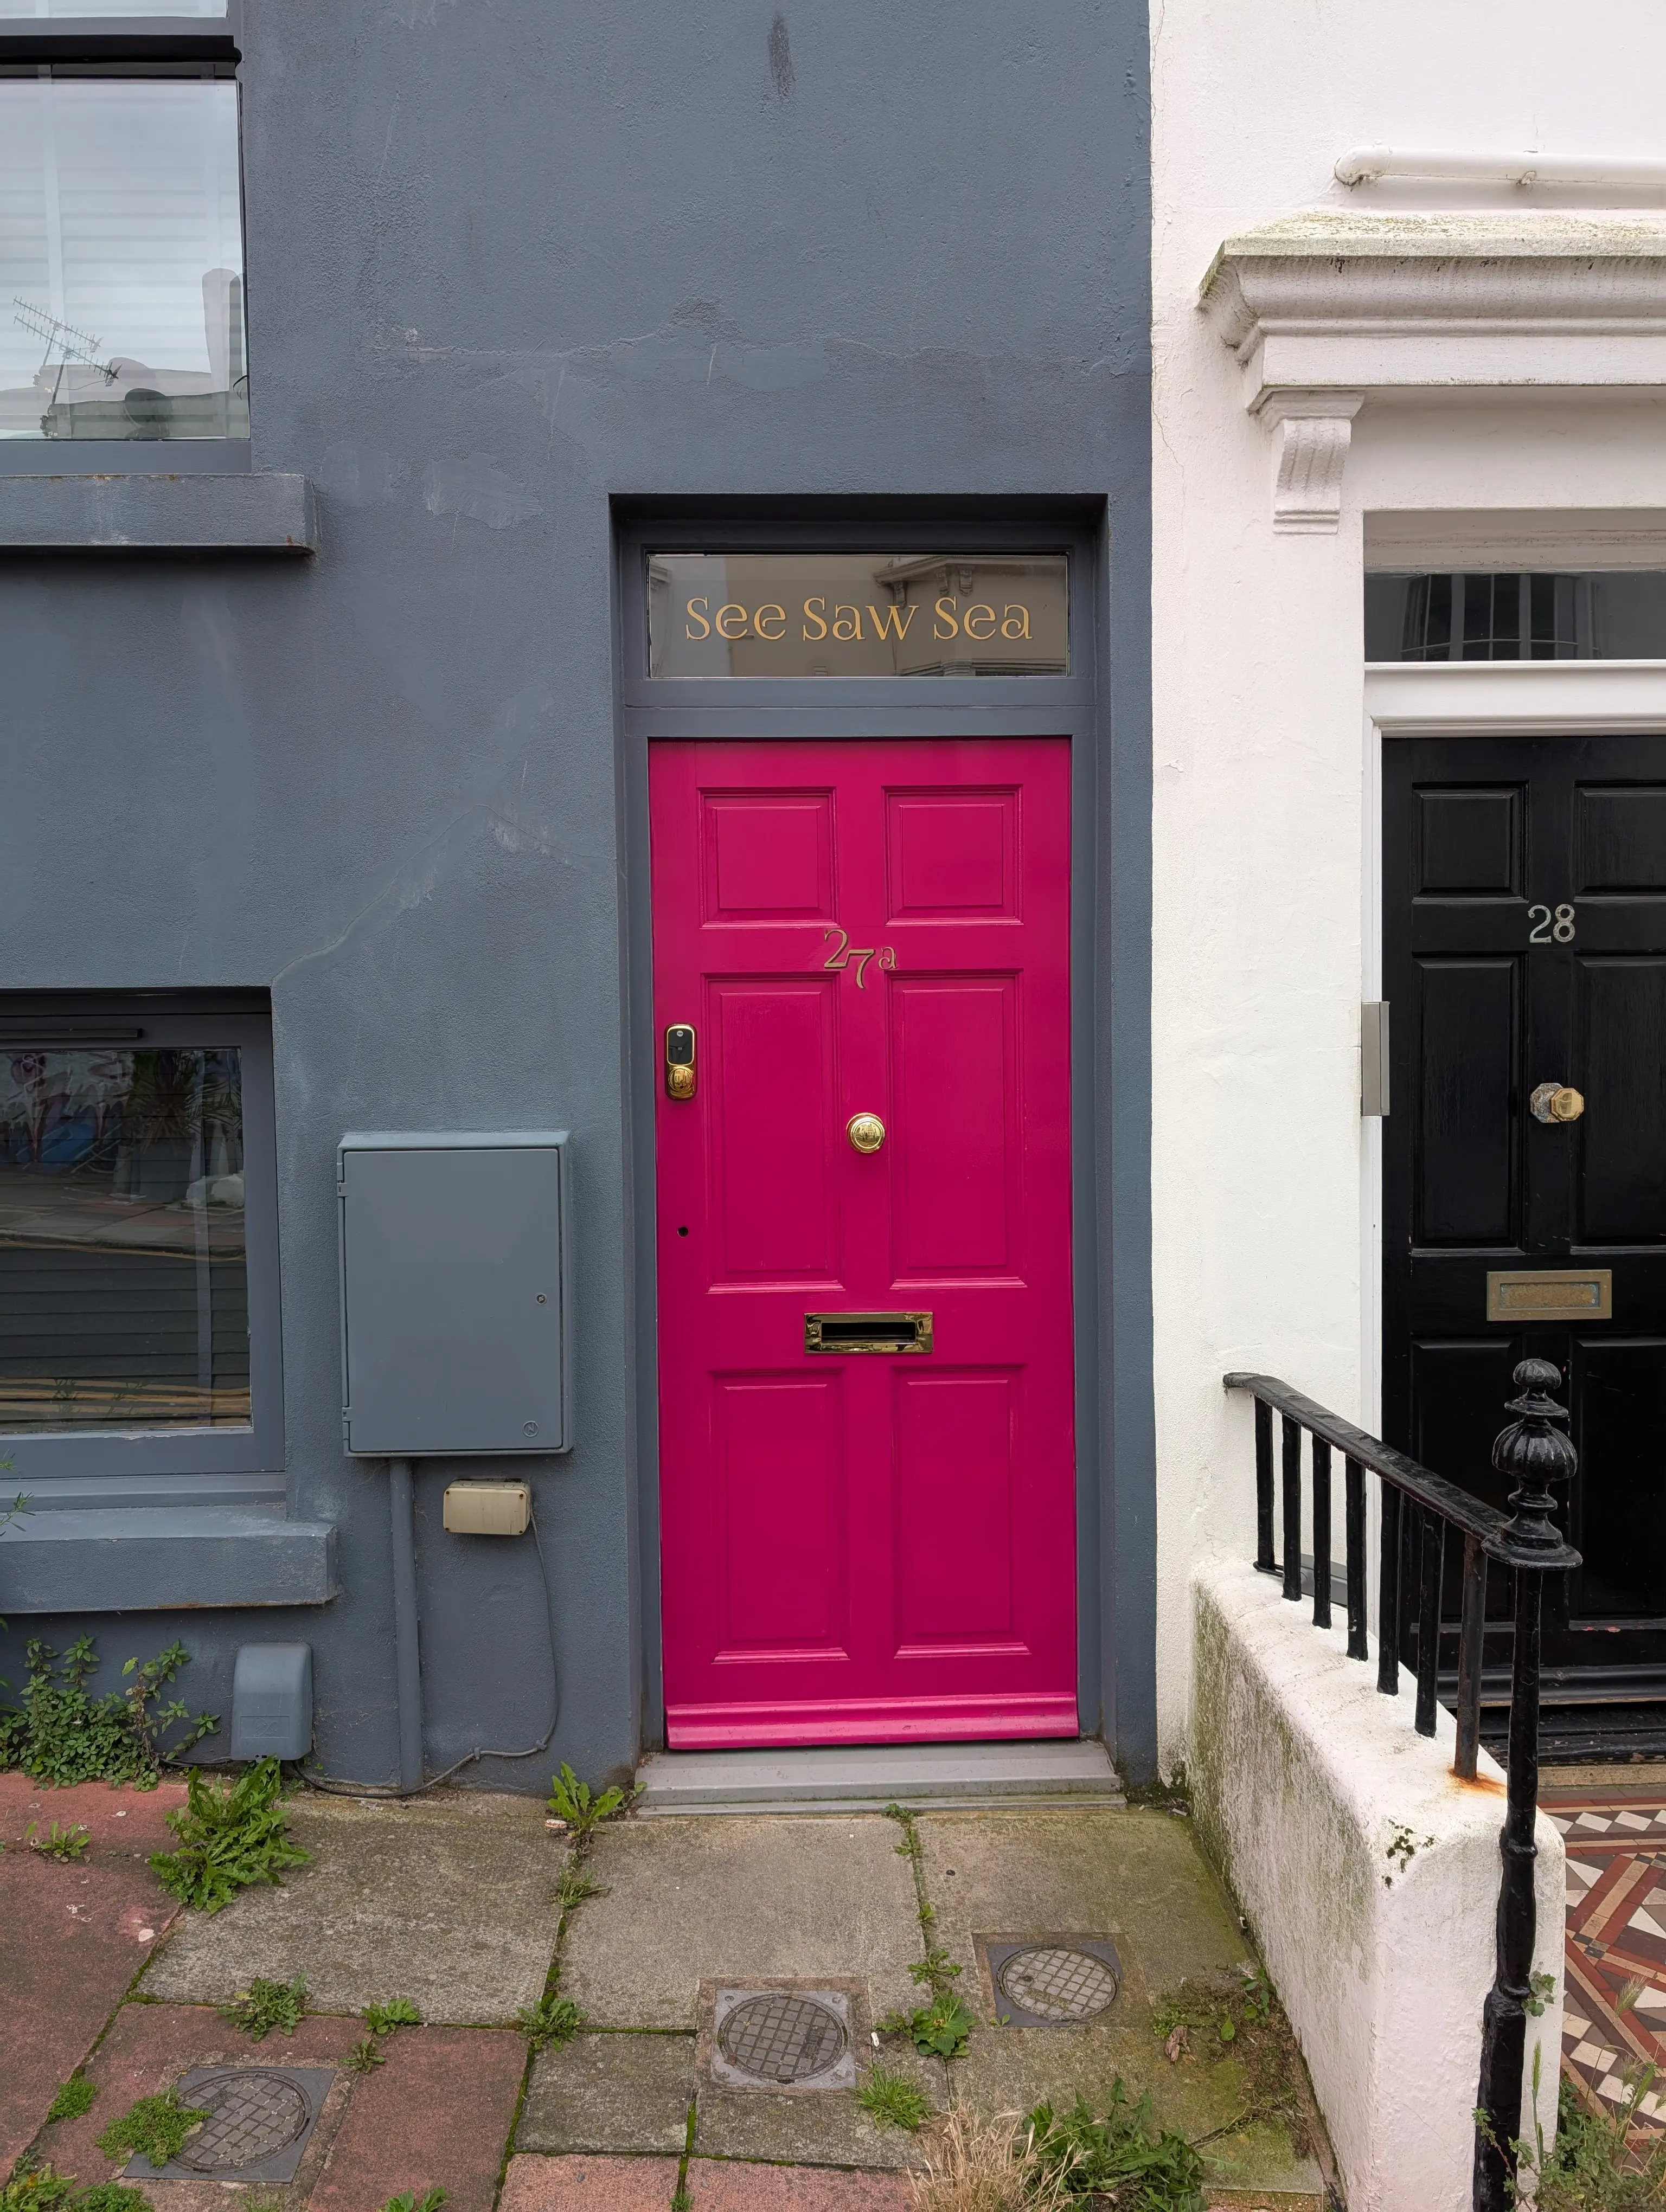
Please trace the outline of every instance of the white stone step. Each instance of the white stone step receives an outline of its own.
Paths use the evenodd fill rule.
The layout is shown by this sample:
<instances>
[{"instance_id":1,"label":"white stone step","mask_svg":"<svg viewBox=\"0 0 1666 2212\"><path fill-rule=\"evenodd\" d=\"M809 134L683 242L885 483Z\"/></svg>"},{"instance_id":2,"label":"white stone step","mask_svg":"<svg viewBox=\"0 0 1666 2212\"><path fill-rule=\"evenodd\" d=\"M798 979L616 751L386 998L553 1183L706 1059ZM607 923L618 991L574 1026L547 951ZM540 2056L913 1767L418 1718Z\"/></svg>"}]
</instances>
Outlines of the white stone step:
<instances>
[{"instance_id":1,"label":"white stone step","mask_svg":"<svg viewBox=\"0 0 1666 2212\"><path fill-rule=\"evenodd\" d=\"M1125 1802L1118 1778L1103 1744L1094 1739L1025 1741L660 1753L648 1755L638 1770L637 1814L662 1814L751 1812L819 1813L881 1811L892 1802L925 1811L991 1806L1015 1810L1067 1805L1120 1807Z\"/></svg>"}]
</instances>

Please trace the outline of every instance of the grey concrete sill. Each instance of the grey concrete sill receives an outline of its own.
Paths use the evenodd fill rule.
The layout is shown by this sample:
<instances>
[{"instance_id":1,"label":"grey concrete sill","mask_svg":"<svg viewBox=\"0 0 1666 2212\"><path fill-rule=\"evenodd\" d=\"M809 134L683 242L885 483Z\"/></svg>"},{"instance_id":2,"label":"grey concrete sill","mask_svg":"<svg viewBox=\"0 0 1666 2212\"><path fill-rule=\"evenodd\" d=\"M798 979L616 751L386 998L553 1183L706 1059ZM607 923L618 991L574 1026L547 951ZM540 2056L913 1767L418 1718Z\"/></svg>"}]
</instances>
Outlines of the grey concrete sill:
<instances>
[{"instance_id":1,"label":"grey concrete sill","mask_svg":"<svg viewBox=\"0 0 1666 2212\"><path fill-rule=\"evenodd\" d=\"M288 1520L276 1509L199 1505L106 1508L27 1512L0 1537L0 1617L38 1613L324 1604L337 1594L334 1525L326 1522Z\"/></svg>"},{"instance_id":2,"label":"grey concrete sill","mask_svg":"<svg viewBox=\"0 0 1666 2212\"><path fill-rule=\"evenodd\" d=\"M303 554L318 550L318 524L313 489L305 476L288 473L0 475L0 551L241 551Z\"/></svg>"}]
</instances>

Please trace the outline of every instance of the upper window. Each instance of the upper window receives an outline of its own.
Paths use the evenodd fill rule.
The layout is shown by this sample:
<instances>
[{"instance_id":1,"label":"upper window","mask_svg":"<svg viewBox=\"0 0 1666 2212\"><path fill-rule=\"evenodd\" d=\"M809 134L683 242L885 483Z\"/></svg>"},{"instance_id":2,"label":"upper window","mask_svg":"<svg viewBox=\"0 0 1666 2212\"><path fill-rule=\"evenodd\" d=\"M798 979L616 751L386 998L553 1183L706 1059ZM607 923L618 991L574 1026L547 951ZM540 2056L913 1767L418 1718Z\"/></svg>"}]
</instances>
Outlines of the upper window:
<instances>
[{"instance_id":1,"label":"upper window","mask_svg":"<svg viewBox=\"0 0 1666 2212\"><path fill-rule=\"evenodd\" d=\"M248 1013L189 1012L190 1000L31 1001L0 998L0 1440L21 1472L63 1465L68 1441L108 1448L74 1466L135 1464L134 1445L146 1466L256 1467L276 1431L276 1353L269 1036L265 1020ZM28 1446L58 1447L46 1461Z\"/></svg>"},{"instance_id":2,"label":"upper window","mask_svg":"<svg viewBox=\"0 0 1666 2212\"><path fill-rule=\"evenodd\" d=\"M1666 572L1635 570L1577 573L1455 573L1368 574L1365 580L1365 658L1371 662L1666 659Z\"/></svg>"},{"instance_id":3,"label":"upper window","mask_svg":"<svg viewBox=\"0 0 1666 2212\"><path fill-rule=\"evenodd\" d=\"M235 61L193 58L202 34L156 28L155 17L117 41L121 55L86 58L74 17L125 18L137 12L99 0L95 11L76 0L0 0L0 440L109 441L246 440L249 431ZM224 16L225 10L199 0L179 17Z\"/></svg>"}]
</instances>

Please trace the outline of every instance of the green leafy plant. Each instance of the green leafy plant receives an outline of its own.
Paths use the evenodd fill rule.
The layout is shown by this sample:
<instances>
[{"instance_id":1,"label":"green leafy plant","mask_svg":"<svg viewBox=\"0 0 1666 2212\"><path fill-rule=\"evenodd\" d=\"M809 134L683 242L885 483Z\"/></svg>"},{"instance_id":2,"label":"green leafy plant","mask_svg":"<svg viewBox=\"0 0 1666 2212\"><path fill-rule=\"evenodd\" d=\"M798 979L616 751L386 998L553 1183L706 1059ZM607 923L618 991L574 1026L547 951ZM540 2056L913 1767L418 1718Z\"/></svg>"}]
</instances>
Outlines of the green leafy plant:
<instances>
[{"instance_id":1,"label":"green leafy plant","mask_svg":"<svg viewBox=\"0 0 1666 2212\"><path fill-rule=\"evenodd\" d=\"M177 2154L196 2125L210 2117L206 2110L183 2106L172 2087L137 2100L123 2117L112 2122L97 2139L98 2149L114 2163L131 2153L144 2154L153 2167L161 2168Z\"/></svg>"},{"instance_id":2,"label":"green leafy plant","mask_svg":"<svg viewBox=\"0 0 1666 2212\"><path fill-rule=\"evenodd\" d=\"M575 2002L548 1990L536 2004L519 2010L516 2021L527 2038L531 2050L536 2053L547 2046L562 2047L576 2034L582 2024L582 2015Z\"/></svg>"},{"instance_id":3,"label":"green leafy plant","mask_svg":"<svg viewBox=\"0 0 1666 2212\"><path fill-rule=\"evenodd\" d=\"M54 1820L46 1837L37 1836L37 1824L31 1822L26 1832L30 1849L64 1863L74 1863L84 1856L91 1843L90 1833L82 1824L74 1823L63 1826Z\"/></svg>"},{"instance_id":4,"label":"green leafy plant","mask_svg":"<svg viewBox=\"0 0 1666 2212\"><path fill-rule=\"evenodd\" d=\"M910 1862L916 1900L916 1917L921 1931L923 1958L909 1966L909 1976L932 1990L931 2002L909 2014L895 2013L879 2023L882 2033L908 2035L922 2054L947 2058L963 2056L977 2017L955 1994L954 1984L962 1968L933 1937L935 1912L925 1892L924 1849L913 1809L894 1802L885 1808L885 1816L897 1824L903 1832L895 1851Z\"/></svg>"},{"instance_id":5,"label":"green leafy plant","mask_svg":"<svg viewBox=\"0 0 1666 2212\"><path fill-rule=\"evenodd\" d=\"M976 2017L950 1989L937 1992L930 2002L910 2014L893 2013L879 2024L883 2033L908 2036L921 2054L945 2058L958 2057L965 2053L972 2030L977 2026Z\"/></svg>"},{"instance_id":6,"label":"green leafy plant","mask_svg":"<svg viewBox=\"0 0 1666 2212\"><path fill-rule=\"evenodd\" d=\"M350 2069L362 2075L386 2063L376 2036L367 2034L358 2039L350 2051L345 2062Z\"/></svg>"},{"instance_id":7,"label":"green leafy plant","mask_svg":"<svg viewBox=\"0 0 1666 2212\"><path fill-rule=\"evenodd\" d=\"M97 2094L96 2084L77 2070L58 2090L46 2116L48 2124L79 2117L90 2109Z\"/></svg>"},{"instance_id":8,"label":"green leafy plant","mask_svg":"<svg viewBox=\"0 0 1666 2212\"><path fill-rule=\"evenodd\" d=\"M149 1863L166 1888L186 1904L210 1913L218 1911L241 1887L260 1881L279 1882L282 1869L308 1862L310 1855L289 1840L280 1796L281 1775L278 1760L271 1757L251 1765L228 1788L217 1788L194 1769L187 1778L187 1804L167 1814L167 1823L180 1842L177 1851L153 1855Z\"/></svg>"},{"instance_id":9,"label":"green leafy plant","mask_svg":"<svg viewBox=\"0 0 1666 2212\"><path fill-rule=\"evenodd\" d=\"M0 1768L19 1768L33 1780L59 1787L96 1779L154 1788L163 1764L171 1764L219 1727L216 1717L203 1712L192 1718L184 1702L176 1698L161 1701L161 1693L188 1661L190 1654L176 1641L149 1662L130 1657L123 1670L126 1686L97 1698L86 1688L98 1668L94 1640L82 1636L59 1651L36 1639L25 1645L27 1675L20 1705L0 1715Z\"/></svg>"},{"instance_id":10,"label":"green leafy plant","mask_svg":"<svg viewBox=\"0 0 1666 2212\"><path fill-rule=\"evenodd\" d=\"M298 1974L289 1984L256 1976L246 1989L220 2010L222 2017L259 2042L275 2029L292 2035L304 2011L307 1994L305 1978Z\"/></svg>"},{"instance_id":11,"label":"green leafy plant","mask_svg":"<svg viewBox=\"0 0 1666 2212\"><path fill-rule=\"evenodd\" d=\"M363 2015L373 2034L383 2037L399 2027L421 2025L421 2015L416 2007L408 1999L398 1997L389 2001L386 2004L370 2003L365 2007Z\"/></svg>"},{"instance_id":12,"label":"green leafy plant","mask_svg":"<svg viewBox=\"0 0 1666 2212\"><path fill-rule=\"evenodd\" d=\"M558 1773L552 1777L552 1786L548 1805L550 1815L562 1822L577 1844L585 1844L599 1825L624 1808L636 1793L634 1789L629 1795L619 1786L611 1786L596 1796L587 1784L580 1780L570 1765L563 1760Z\"/></svg>"},{"instance_id":13,"label":"green leafy plant","mask_svg":"<svg viewBox=\"0 0 1666 2212\"><path fill-rule=\"evenodd\" d=\"M1037 2106L1027 2121L1031 2148L1042 2168L1057 2179L1066 2203L1079 2205L1108 2197L1122 2212L1202 2212L1203 2161L1186 2138L1171 2130L1159 2129L1152 2118L1149 2093L1133 2102L1120 2075L1114 2078L1107 2114L1100 2120L1080 2097L1069 2112L1059 2116L1048 2103Z\"/></svg>"},{"instance_id":14,"label":"green leafy plant","mask_svg":"<svg viewBox=\"0 0 1666 2212\"><path fill-rule=\"evenodd\" d=\"M876 2063L855 2094L857 2102L878 2124L915 2132L933 2111L929 2100L915 2083L901 2074Z\"/></svg>"},{"instance_id":15,"label":"green leafy plant","mask_svg":"<svg viewBox=\"0 0 1666 2212\"><path fill-rule=\"evenodd\" d=\"M58 2212L69 2204L76 2191L73 2180L58 2175L50 2166L40 2166L15 2172L9 2182L0 2187L0 2212Z\"/></svg>"},{"instance_id":16,"label":"green leafy plant","mask_svg":"<svg viewBox=\"0 0 1666 2212\"><path fill-rule=\"evenodd\" d=\"M117 2182L106 2182L91 2186L73 2197L71 2212L153 2212L150 2202L139 2189Z\"/></svg>"},{"instance_id":17,"label":"green leafy plant","mask_svg":"<svg viewBox=\"0 0 1666 2212\"><path fill-rule=\"evenodd\" d=\"M381 2212L436 2212L447 2198L447 2191L442 2187L435 2187L419 2198L414 2191L406 2191L391 2197L381 2209Z\"/></svg>"},{"instance_id":18,"label":"green leafy plant","mask_svg":"<svg viewBox=\"0 0 1666 2212\"><path fill-rule=\"evenodd\" d=\"M1626 2093L1609 2114L1588 2110L1572 2081L1564 2077L1560 2084L1556 2142L1547 2154L1542 2125L1537 2121L1542 2073L1542 2045L1535 2047L1532 2075L1535 2141L1512 2142L1518 2169L1508 2183L1512 2203L1535 2205L1540 2212L1657 2212L1666 2199L1666 2136L1635 2131L1639 2106L1652 2087L1657 2069L1648 2063L1626 2076ZM1478 2109L1474 2118L1482 2135L1494 2142L1484 2112Z\"/></svg>"}]
</instances>

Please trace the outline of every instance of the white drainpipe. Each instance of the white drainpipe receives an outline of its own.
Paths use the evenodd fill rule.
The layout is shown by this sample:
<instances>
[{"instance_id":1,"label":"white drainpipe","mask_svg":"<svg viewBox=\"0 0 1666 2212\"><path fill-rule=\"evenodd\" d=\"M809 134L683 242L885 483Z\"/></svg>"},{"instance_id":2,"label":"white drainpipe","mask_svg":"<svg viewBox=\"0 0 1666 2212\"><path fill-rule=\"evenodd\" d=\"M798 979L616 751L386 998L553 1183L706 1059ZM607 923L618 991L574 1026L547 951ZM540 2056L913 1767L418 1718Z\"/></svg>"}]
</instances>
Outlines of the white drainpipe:
<instances>
[{"instance_id":1,"label":"white drainpipe","mask_svg":"<svg viewBox=\"0 0 1666 2212\"><path fill-rule=\"evenodd\" d=\"M1614 159L1594 155L1554 156L1533 153L1488 154L1406 149L1378 146L1354 149L1337 161L1334 173L1338 181L1348 186L1389 179L1457 183L1508 182L1529 189L1535 184L1666 188L1666 160L1653 158Z\"/></svg>"}]
</instances>

